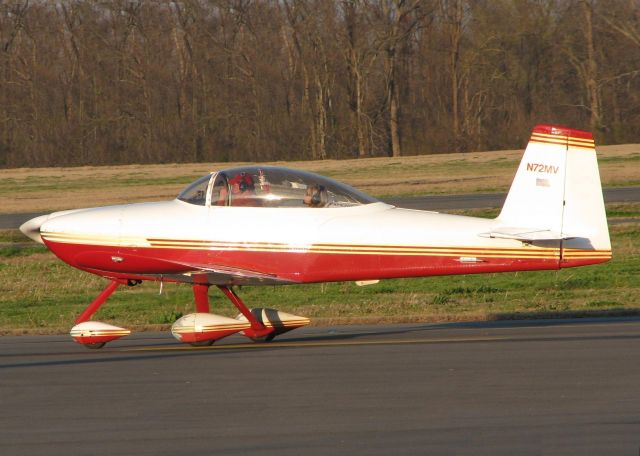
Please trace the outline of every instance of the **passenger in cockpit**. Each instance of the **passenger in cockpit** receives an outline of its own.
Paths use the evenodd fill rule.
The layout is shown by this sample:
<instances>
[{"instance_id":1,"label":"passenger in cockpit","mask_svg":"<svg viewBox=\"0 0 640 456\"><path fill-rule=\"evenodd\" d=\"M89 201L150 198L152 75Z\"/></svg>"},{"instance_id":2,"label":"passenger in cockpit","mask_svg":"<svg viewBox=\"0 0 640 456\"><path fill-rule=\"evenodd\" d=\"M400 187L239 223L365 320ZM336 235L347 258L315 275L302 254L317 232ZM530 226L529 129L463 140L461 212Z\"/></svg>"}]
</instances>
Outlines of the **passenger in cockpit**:
<instances>
[{"instance_id":1,"label":"passenger in cockpit","mask_svg":"<svg viewBox=\"0 0 640 456\"><path fill-rule=\"evenodd\" d=\"M313 184L307 185L307 188L303 200L304 204L310 207L317 208L322 208L327 206L328 202L328 193L326 189L323 185Z\"/></svg>"},{"instance_id":2,"label":"passenger in cockpit","mask_svg":"<svg viewBox=\"0 0 640 456\"><path fill-rule=\"evenodd\" d=\"M258 202L255 196L255 186L253 178L249 173L241 172L229 180L229 184L231 192L231 206L257 206Z\"/></svg>"}]
</instances>

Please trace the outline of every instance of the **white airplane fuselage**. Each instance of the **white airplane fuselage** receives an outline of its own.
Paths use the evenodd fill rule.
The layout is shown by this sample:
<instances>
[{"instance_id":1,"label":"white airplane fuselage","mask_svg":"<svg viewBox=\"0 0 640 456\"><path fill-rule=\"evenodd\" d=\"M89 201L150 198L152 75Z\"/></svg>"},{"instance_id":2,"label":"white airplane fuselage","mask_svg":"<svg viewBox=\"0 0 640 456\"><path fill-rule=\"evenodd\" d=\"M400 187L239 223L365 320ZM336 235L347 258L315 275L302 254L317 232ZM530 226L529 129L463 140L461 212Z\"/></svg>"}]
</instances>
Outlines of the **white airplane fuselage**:
<instances>
[{"instance_id":1,"label":"white airplane fuselage","mask_svg":"<svg viewBox=\"0 0 640 456\"><path fill-rule=\"evenodd\" d=\"M203 207L175 200L167 202L134 204L81 210L49 219L40 226L40 234L48 248L71 266L110 277L155 277L188 274L200 267L248 271L293 283L381 279L388 278L544 269L576 266L604 262L611 253L571 246L571 241L544 243L533 243L479 236L493 230L498 223L494 220L396 208L380 202L352 207L330 208ZM245 281L240 283L271 283L268 277L261 280ZM225 278L224 282L232 284L233 280Z\"/></svg>"}]
</instances>

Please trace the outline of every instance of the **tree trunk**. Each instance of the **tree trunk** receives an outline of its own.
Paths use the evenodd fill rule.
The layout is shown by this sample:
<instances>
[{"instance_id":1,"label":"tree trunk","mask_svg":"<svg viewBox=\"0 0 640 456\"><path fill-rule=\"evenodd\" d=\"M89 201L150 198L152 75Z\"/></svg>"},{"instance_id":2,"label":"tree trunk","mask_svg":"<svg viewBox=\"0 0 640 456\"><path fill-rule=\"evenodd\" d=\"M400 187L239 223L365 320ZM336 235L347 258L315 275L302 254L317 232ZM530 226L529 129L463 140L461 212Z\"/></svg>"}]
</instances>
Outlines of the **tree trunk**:
<instances>
[{"instance_id":1,"label":"tree trunk","mask_svg":"<svg viewBox=\"0 0 640 456\"><path fill-rule=\"evenodd\" d=\"M397 157L401 156L400 132L399 125L399 97L398 88L395 79L395 69L392 71L393 75L390 81L390 86L389 91L390 96L389 105L390 137L392 156ZM395 57L392 64L395 66Z\"/></svg>"},{"instance_id":2,"label":"tree trunk","mask_svg":"<svg viewBox=\"0 0 640 456\"><path fill-rule=\"evenodd\" d=\"M593 8L590 0L582 0L581 5L585 24L584 31L587 49L587 56L585 80L585 84L590 105L590 127L593 132L600 130L602 126L600 92L597 77L598 70L595 55L595 48L593 34Z\"/></svg>"}]
</instances>

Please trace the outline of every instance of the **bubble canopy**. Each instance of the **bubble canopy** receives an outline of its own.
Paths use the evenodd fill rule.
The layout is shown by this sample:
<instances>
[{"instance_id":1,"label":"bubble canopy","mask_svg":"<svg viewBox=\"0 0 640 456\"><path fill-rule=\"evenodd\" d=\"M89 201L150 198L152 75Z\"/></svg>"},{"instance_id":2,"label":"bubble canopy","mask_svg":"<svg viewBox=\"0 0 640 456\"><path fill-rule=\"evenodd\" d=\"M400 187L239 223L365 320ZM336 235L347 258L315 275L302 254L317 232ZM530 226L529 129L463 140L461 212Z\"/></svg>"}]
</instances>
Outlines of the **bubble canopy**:
<instances>
[{"instance_id":1,"label":"bubble canopy","mask_svg":"<svg viewBox=\"0 0 640 456\"><path fill-rule=\"evenodd\" d=\"M189 185L178 195L178 199L187 203L202 206L309 208L325 208L348 207L373 203L377 200L347 185L314 173L282 167L260 166L248 166L228 169L206 175Z\"/></svg>"}]
</instances>

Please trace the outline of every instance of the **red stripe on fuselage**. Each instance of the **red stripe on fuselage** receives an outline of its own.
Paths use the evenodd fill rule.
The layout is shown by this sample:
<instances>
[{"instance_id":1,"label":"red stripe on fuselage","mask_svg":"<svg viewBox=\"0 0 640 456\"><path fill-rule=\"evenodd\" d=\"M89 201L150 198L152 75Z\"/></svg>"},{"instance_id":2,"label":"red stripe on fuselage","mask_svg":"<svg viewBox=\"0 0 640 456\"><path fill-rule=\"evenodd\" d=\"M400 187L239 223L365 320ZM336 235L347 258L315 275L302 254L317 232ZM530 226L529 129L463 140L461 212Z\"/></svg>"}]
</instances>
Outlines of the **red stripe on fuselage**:
<instances>
[{"instance_id":1,"label":"red stripe on fuselage","mask_svg":"<svg viewBox=\"0 0 640 456\"><path fill-rule=\"evenodd\" d=\"M278 251L270 252L242 250L217 250L100 246L45 241L46 245L61 259L72 266L83 270L104 271L104 275L111 277L133 277L146 274L178 274L194 270L186 264L221 266L272 274L282 279L300 282L342 281L442 275L553 269L559 269L559 258L484 258L477 254L477 263L461 263L458 256L434 255L372 254L362 255L348 253L286 252ZM562 267L567 267L604 262L606 258L582 258L573 260L563 260ZM122 258L120 262L114 261L113 257Z\"/></svg>"}]
</instances>

